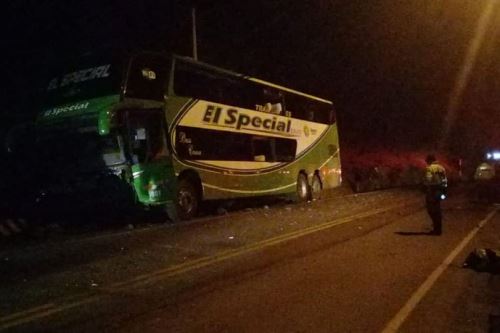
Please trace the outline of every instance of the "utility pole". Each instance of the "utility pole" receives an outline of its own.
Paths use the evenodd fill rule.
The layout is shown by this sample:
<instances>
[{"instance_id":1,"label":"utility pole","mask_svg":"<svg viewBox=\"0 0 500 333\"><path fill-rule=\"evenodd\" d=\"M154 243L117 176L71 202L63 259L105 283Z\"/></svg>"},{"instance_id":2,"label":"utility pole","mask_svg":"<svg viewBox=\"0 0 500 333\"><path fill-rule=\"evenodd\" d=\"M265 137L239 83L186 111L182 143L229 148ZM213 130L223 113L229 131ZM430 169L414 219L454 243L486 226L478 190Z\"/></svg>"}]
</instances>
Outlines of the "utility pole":
<instances>
[{"instance_id":1,"label":"utility pole","mask_svg":"<svg viewBox=\"0 0 500 333\"><path fill-rule=\"evenodd\" d=\"M198 61L197 46L196 27L196 12L195 7L192 7L192 12L191 10L192 16L192 34L193 52L193 58Z\"/></svg>"}]
</instances>

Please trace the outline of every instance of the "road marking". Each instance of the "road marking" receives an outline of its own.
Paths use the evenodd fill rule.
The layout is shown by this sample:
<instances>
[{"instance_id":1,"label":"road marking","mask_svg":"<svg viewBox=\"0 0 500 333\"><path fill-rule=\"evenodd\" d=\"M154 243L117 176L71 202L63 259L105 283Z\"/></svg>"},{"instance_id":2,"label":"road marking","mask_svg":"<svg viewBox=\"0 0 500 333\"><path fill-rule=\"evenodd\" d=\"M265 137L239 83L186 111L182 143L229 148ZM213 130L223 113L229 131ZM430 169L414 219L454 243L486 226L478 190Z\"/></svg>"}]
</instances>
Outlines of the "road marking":
<instances>
[{"instance_id":1,"label":"road marking","mask_svg":"<svg viewBox=\"0 0 500 333\"><path fill-rule=\"evenodd\" d=\"M407 302L399 311L388 323L381 333L388 333L397 332L401 326L423 298L432 287L440 276L445 271L455 258L473 238L477 233L496 213L500 208L496 208L485 217L460 243L448 256L429 276L410 298Z\"/></svg>"},{"instance_id":2,"label":"road marking","mask_svg":"<svg viewBox=\"0 0 500 333\"><path fill-rule=\"evenodd\" d=\"M97 289L109 294L115 292L130 290L131 287L136 287L153 282L162 280L194 270L206 267L210 265L243 255L261 250L320 231L357 220L414 204L414 202L395 205L387 207L375 209L354 215L338 219L321 224L274 237L257 243L252 244L236 249L224 251L209 257L204 257L138 276L122 282L112 284L107 287ZM93 294L89 296L84 294L82 295L76 295L61 301L59 305L51 303L2 317L0 317L0 330L17 326L58 313L73 308L98 301L102 296Z\"/></svg>"},{"instance_id":3,"label":"road marking","mask_svg":"<svg viewBox=\"0 0 500 333\"><path fill-rule=\"evenodd\" d=\"M198 269L239 256L251 253L256 251L265 249L290 240L299 238L320 231L356 220L385 212L408 205L408 204L392 205L385 208L380 208L335 220L321 224L274 237L266 240L241 247L237 249L228 250L221 252L209 257L204 257L146 274L137 276L132 279L110 285L106 290L111 291L133 286L141 285L161 280L193 270Z\"/></svg>"},{"instance_id":4,"label":"road marking","mask_svg":"<svg viewBox=\"0 0 500 333\"><path fill-rule=\"evenodd\" d=\"M66 304L56 306L52 303L51 303L25 311L18 313L5 317L0 318L0 330L8 329L9 328L18 326L26 323L31 322L37 319L41 319L66 310L97 301L101 297L97 296L91 296L83 299Z\"/></svg>"},{"instance_id":5,"label":"road marking","mask_svg":"<svg viewBox=\"0 0 500 333\"><path fill-rule=\"evenodd\" d=\"M5 316L1 318L1 322L4 322L16 319L19 317L25 316L30 314L36 312L42 311L55 306L54 305L53 303L49 303L23 311L18 312L11 315Z\"/></svg>"}]
</instances>

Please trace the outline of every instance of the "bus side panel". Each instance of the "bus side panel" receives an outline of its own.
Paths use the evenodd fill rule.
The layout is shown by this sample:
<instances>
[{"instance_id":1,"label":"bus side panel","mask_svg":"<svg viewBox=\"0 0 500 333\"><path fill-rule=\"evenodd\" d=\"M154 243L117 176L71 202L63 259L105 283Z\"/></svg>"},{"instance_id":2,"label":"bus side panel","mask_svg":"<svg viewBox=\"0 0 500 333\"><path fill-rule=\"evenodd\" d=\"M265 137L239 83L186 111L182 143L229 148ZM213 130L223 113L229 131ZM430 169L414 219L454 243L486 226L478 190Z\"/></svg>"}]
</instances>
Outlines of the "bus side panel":
<instances>
[{"instance_id":1,"label":"bus side panel","mask_svg":"<svg viewBox=\"0 0 500 333\"><path fill-rule=\"evenodd\" d=\"M299 159L271 172L265 172L240 174L227 170L207 170L184 164L187 161L180 161L174 158L174 167L178 175L183 170L189 168L194 170L199 174L202 181L204 199L221 199L268 195L287 194L295 192L297 176L301 170L306 171L311 181L315 171L319 171L324 189L336 187L340 185L340 165L339 152L336 144L334 143L337 136L336 128L332 126L329 130L323 141L306 154ZM248 162L249 169L254 162Z\"/></svg>"},{"instance_id":2,"label":"bus side panel","mask_svg":"<svg viewBox=\"0 0 500 333\"><path fill-rule=\"evenodd\" d=\"M202 183L204 199L223 199L243 197L283 194L296 192L296 183L299 172L306 171L310 182L315 172L319 172L324 188L330 188L340 185L340 165L337 128L335 124L328 128L321 138L292 162L283 162L269 163L269 169L262 168L262 162L254 161L239 162L239 167L232 167L232 164L237 165L238 161L210 161L212 165L202 165L201 161L180 159L178 155L174 157L174 169L177 176L185 169L192 169L199 175ZM189 110L195 101L191 99L171 96L167 101L166 119L169 127L169 136L171 141L176 141L171 132L176 130L174 127L178 122L184 110ZM302 145L314 138L312 129L316 126L312 123L301 122L305 125L299 130L303 132L297 140L298 145Z\"/></svg>"}]
</instances>

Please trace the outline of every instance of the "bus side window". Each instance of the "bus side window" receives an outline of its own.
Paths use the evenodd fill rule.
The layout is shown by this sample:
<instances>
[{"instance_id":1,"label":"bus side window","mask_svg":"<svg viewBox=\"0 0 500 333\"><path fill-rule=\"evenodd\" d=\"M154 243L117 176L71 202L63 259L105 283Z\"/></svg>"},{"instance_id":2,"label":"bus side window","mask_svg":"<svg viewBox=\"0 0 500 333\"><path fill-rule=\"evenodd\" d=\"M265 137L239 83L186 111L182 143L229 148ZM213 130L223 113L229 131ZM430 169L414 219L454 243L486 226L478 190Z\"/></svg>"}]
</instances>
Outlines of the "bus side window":
<instances>
[{"instance_id":1,"label":"bus side window","mask_svg":"<svg viewBox=\"0 0 500 333\"><path fill-rule=\"evenodd\" d=\"M163 125L164 123L162 118L164 116L161 112L157 112L151 116L148 123L149 127L149 137L150 143L149 160L155 161L163 158L168 156L168 149L166 144L166 140L165 129Z\"/></svg>"},{"instance_id":2,"label":"bus side window","mask_svg":"<svg viewBox=\"0 0 500 333\"><path fill-rule=\"evenodd\" d=\"M263 162L269 162L274 161L274 155L273 149L272 138L252 137L252 150L254 161Z\"/></svg>"},{"instance_id":3,"label":"bus side window","mask_svg":"<svg viewBox=\"0 0 500 333\"><path fill-rule=\"evenodd\" d=\"M147 110L142 112L130 113L128 124L129 132L130 151L133 163L146 163L160 159L168 155L168 151L166 146L165 135L161 112L156 112L149 110Z\"/></svg>"},{"instance_id":4,"label":"bus side window","mask_svg":"<svg viewBox=\"0 0 500 333\"><path fill-rule=\"evenodd\" d=\"M129 72L129 76L125 93L125 95L128 97L157 100L158 101L163 101L166 91L166 87L168 75L167 65L168 61L160 57L156 57L148 55L140 55L135 57L134 56Z\"/></svg>"},{"instance_id":5,"label":"bus side window","mask_svg":"<svg viewBox=\"0 0 500 333\"><path fill-rule=\"evenodd\" d=\"M140 127L138 128L133 128L131 131L131 149L132 157L134 164L139 163L145 163L148 149L147 144L147 137L146 128Z\"/></svg>"}]
</instances>

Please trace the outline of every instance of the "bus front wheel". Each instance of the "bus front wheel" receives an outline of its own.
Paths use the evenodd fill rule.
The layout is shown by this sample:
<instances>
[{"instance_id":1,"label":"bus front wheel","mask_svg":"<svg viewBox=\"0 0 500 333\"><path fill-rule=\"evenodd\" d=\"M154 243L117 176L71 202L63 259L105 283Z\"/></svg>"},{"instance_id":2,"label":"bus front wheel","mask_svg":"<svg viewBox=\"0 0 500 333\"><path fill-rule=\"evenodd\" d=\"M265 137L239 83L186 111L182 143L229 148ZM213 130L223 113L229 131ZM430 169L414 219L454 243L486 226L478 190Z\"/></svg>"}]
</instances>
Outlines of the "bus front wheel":
<instances>
[{"instance_id":1,"label":"bus front wheel","mask_svg":"<svg viewBox=\"0 0 500 333\"><path fill-rule=\"evenodd\" d=\"M178 183L177 206L177 211L178 217L182 220L188 220L192 218L196 215L198 211L199 201L199 195L197 190L194 184L187 179L180 179Z\"/></svg>"},{"instance_id":2,"label":"bus front wheel","mask_svg":"<svg viewBox=\"0 0 500 333\"><path fill-rule=\"evenodd\" d=\"M297 181L296 195L298 203L299 202L303 202L309 200L310 192L310 190L306 175L302 173L301 172L298 176Z\"/></svg>"}]
</instances>

